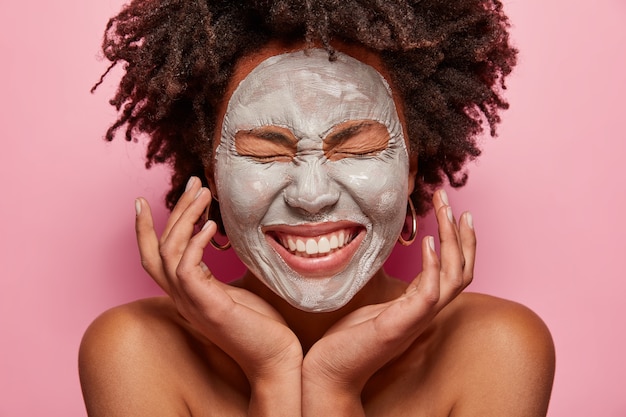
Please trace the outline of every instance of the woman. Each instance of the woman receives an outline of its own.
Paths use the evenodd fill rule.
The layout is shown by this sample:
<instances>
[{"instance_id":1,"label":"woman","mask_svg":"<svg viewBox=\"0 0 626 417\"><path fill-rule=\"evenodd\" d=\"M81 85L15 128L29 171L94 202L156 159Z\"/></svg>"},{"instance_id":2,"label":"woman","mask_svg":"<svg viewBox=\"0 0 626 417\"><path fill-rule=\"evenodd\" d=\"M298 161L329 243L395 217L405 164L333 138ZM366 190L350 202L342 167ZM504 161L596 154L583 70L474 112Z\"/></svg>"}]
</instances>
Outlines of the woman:
<instances>
[{"instance_id":1,"label":"woman","mask_svg":"<svg viewBox=\"0 0 626 417\"><path fill-rule=\"evenodd\" d=\"M472 280L476 245L472 216L465 212L456 221L444 190L433 192L445 176L455 187L464 184L463 163L479 154L475 141L484 117L494 131L500 109L507 107L498 90L515 62L515 50L508 45L507 22L498 1L360 3L356 2L227 2L146 0L133 2L109 23L103 49L113 65L124 60L126 71L113 104L123 111L108 133L109 140L125 124L128 139L142 133L149 134L148 161L173 164L172 188L167 200L172 213L160 238L155 232L147 200L136 199L137 236L143 267L168 295L114 308L98 318L86 332L80 351L81 382L89 415L349 416L540 416L546 413L554 369L554 353L550 336L542 321L526 308L508 301L462 291ZM408 245L415 237L416 215L428 211L430 198L439 226L440 256L436 254L433 236L422 240L423 271L409 284L388 276L381 267L397 240ZM214 241L219 228L249 269L241 279L229 285L219 282L202 262L203 250ZM210 221L200 220L210 206Z\"/></svg>"}]
</instances>

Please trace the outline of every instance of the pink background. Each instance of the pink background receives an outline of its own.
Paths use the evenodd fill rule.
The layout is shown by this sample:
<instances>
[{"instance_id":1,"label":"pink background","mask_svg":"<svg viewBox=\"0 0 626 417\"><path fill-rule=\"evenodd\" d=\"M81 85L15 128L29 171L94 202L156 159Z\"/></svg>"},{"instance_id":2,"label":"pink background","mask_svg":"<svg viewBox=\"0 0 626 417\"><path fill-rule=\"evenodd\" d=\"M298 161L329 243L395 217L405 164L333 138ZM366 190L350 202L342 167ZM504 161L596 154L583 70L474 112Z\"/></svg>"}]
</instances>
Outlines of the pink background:
<instances>
[{"instance_id":1,"label":"pink background","mask_svg":"<svg viewBox=\"0 0 626 417\"><path fill-rule=\"evenodd\" d=\"M510 111L505 114L499 140L486 139L484 156L472 166L469 185L460 192L450 191L453 207L472 210L479 235L479 256L473 289L522 302L541 315L553 332L559 360L549 417L626 416L626 398L623 385L626 375L626 311L624 278L626 190L622 176L626 145L624 129L626 88L626 3L622 0L572 1L522 0L505 4L514 24L513 36L521 51L519 67L509 83ZM4 1L0 7L0 95L1 99L0 216L0 416L85 416L77 374L76 355L82 333L97 314L114 305L160 292L140 269L134 242L134 196L144 195L154 203L161 226L165 215L161 202L166 178L163 170L143 171L142 148L119 140L109 145L100 139L114 114L107 104L113 84L113 78L94 96L88 90L107 65L96 57L106 19L119 7L122 0L64 0L39 2ZM395 252L390 271L407 279L418 271L417 246ZM228 270L222 256L209 250L208 260L220 277L234 277L242 269ZM423 221L422 231L432 230L432 220Z\"/></svg>"}]
</instances>

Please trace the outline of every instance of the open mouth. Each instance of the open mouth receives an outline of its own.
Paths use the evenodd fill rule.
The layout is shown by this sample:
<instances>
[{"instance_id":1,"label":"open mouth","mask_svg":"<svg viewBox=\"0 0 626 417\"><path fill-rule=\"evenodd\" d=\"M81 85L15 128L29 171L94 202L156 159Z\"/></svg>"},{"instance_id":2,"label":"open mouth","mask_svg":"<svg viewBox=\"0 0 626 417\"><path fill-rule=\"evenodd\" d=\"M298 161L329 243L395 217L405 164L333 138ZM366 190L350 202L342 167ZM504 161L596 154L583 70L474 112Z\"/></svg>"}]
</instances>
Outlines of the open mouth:
<instances>
[{"instance_id":1,"label":"open mouth","mask_svg":"<svg viewBox=\"0 0 626 417\"><path fill-rule=\"evenodd\" d=\"M281 227L265 231L266 240L292 269L306 276L331 276L343 270L350 263L365 235L365 228L361 225L347 224L349 225L330 225L306 227Z\"/></svg>"},{"instance_id":2,"label":"open mouth","mask_svg":"<svg viewBox=\"0 0 626 417\"><path fill-rule=\"evenodd\" d=\"M350 243L358 234L355 228L344 229L323 235L312 237L306 237L282 233L274 233L275 240L291 253L297 256L304 257L318 257L325 256L341 249Z\"/></svg>"}]
</instances>

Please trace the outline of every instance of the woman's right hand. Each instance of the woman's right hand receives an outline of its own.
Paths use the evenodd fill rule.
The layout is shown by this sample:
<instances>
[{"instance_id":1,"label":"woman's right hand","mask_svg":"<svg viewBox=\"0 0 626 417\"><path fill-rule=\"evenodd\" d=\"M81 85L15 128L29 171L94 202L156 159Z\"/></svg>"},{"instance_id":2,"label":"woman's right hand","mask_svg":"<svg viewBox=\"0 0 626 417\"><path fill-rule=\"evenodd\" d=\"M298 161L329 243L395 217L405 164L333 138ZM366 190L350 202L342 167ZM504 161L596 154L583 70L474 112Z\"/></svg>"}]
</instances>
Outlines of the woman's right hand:
<instances>
[{"instance_id":1,"label":"woman's right hand","mask_svg":"<svg viewBox=\"0 0 626 417\"><path fill-rule=\"evenodd\" d=\"M199 233L194 235L194 226L211 201L211 192L202 186L199 178L191 177L185 191L173 210L160 239L155 232L150 207L144 198L136 199L136 232L142 265L152 278L173 300L179 312L201 335L220 348L237 362L247 376L254 394L255 386L259 385L261 390L266 391L269 385L297 380L296 386L299 390L302 359L302 348L296 336L286 325L279 313L265 301L251 292L222 283L214 277L202 261L203 251L217 231L216 223L208 221Z\"/></svg>"}]
</instances>

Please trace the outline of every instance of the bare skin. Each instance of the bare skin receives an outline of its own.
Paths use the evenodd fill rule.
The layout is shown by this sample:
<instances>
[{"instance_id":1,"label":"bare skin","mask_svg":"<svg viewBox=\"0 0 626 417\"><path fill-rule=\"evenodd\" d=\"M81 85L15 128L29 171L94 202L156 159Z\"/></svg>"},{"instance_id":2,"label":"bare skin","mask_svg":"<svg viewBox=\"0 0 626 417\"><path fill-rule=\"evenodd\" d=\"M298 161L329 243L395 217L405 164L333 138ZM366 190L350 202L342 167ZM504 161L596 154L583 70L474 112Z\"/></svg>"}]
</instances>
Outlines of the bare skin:
<instances>
[{"instance_id":1,"label":"bare skin","mask_svg":"<svg viewBox=\"0 0 626 417\"><path fill-rule=\"evenodd\" d=\"M554 352L549 332L539 318L526 308L511 302L483 295L464 293L453 298L435 318L412 320L410 327L421 327L406 345L400 340L400 348L387 353L386 348L398 344L397 336L389 337L381 349L383 356L373 367L363 386L332 378L328 386L314 384L308 391L302 373L307 356L321 339L345 332L347 337L340 342L342 361L375 356L379 334L365 349L347 324L336 324L337 318L352 310L348 320L363 324L371 317L379 318L388 306L400 305L412 297L424 302L422 287L410 292L408 284L389 277L381 270L346 309L335 313L303 313L288 315L289 305L279 302L274 310L260 298L272 296L261 290L259 298L240 288L223 284L205 275L203 281L193 284L205 286L206 293L218 293L220 299L183 301L212 317L215 334L202 334L192 312L185 320L179 311L193 307L178 305L167 297L143 300L110 310L95 321L86 333L81 349L80 362L81 378L89 416L156 416L318 415L320 406L334 415L403 416L545 416L554 370ZM212 341L222 338L221 331L233 331L239 308L245 321L240 343L247 344L258 354L269 351L277 357L265 357L258 360L276 360L262 370L246 369ZM288 343L277 352L276 340L288 340L298 334L305 349L292 351ZM238 283L252 290L261 283L248 276ZM447 222L446 206L436 197L440 221ZM442 259L446 252L444 237L457 238L444 228L442 239ZM287 329L278 312L292 321L294 326ZM428 317L441 308L428 303ZM256 388L251 384L249 373L260 378ZM393 331L400 318L381 330ZM257 395L258 405L250 403L253 392ZM281 331L286 332L277 339L269 336ZM304 408L304 404L312 404L309 413ZM188 197L200 187L191 187ZM252 320L250 315L259 315L259 321ZM351 329L366 330L356 325ZM379 303L371 304L375 297Z\"/></svg>"},{"instance_id":2,"label":"bare skin","mask_svg":"<svg viewBox=\"0 0 626 417\"><path fill-rule=\"evenodd\" d=\"M372 416L544 416L552 383L554 359L549 335L540 320L524 307L503 300L465 292L448 306L433 322L422 338L412 345L402 357L383 367L366 385L362 397L365 414ZM250 387L240 368L223 352L211 345L201 342L181 319L171 301L165 298L143 300L111 310L97 320L86 335L81 352L81 376L89 416L246 416L249 403ZM457 316L463 316L463 321L456 322Z\"/></svg>"},{"instance_id":3,"label":"bare skin","mask_svg":"<svg viewBox=\"0 0 626 417\"><path fill-rule=\"evenodd\" d=\"M476 241L471 216L464 212L456 222L444 191L436 192L433 202L439 228L440 254L435 253L433 238L426 236L422 242L423 271L409 284L390 277L381 269L342 309L327 313L307 313L291 306L250 273L232 285L222 284L202 263L203 253L217 229L212 221L194 236L194 225L211 202L211 192L193 177L159 237L155 232L148 202L137 199L137 237L143 267L168 295L164 297L139 301L104 312L87 330L81 346L79 364L85 402L90 416L427 416L545 416L554 372L554 351L550 334L541 320L528 309L511 302L487 296L462 292L473 278ZM284 46L271 45L241 63L235 71L233 85L265 57L285 51ZM378 68L382 66L377 56L356 50L351 55ZM416 167L411 168L407 196L412 190ZM367 138L353 142L356 147L371 146ZM254 140L247 149L256 153Z\"/></svg>"}]
</instances>

